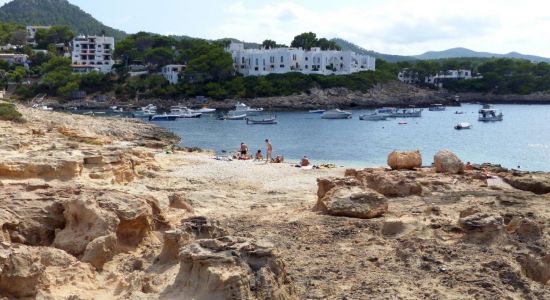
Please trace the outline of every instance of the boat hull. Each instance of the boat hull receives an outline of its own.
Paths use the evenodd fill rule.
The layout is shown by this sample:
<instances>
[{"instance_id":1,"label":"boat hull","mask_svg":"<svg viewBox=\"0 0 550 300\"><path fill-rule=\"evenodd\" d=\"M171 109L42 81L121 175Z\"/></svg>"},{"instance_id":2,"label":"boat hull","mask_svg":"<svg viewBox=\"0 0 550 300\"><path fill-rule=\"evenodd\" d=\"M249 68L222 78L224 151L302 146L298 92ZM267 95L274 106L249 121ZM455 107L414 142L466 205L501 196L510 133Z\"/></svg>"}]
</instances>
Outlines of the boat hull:
<instances>
[{"instance_id":1,"label":"boat hull","mask_svg":"<svg viewBox=\"0 0 550 300\"><path fill-rule=\"evenodd\" d=\"M496 116L486 117L480 116L478 120L481 122L494 122L503 121L503 116Z\"/></svg>"},{"instance_id":2,"label":"boat hull","mask_svg":"<svg viewBox=\"0 0 550 300\"><path fill-rule=\"evenodd\" d=\"M378 115L374 114L376 115L363 115L359 117L360 120L367 121L380 121L387 120L388 117L385 115Z\"/></svg>"}]
</instances>

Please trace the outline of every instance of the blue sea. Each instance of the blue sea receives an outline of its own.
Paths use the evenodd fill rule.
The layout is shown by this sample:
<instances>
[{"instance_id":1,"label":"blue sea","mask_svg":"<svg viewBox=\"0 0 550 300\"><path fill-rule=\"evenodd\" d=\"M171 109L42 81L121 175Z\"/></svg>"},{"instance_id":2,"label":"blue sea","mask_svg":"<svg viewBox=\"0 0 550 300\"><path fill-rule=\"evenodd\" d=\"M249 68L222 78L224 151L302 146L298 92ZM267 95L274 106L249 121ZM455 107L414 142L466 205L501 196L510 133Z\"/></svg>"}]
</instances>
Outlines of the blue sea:
<instances>
[{"instance_id":1,"label":"blue sea","mask_svg":"<svg viewBox=\"0 0 550 300\"><path fill-rule=\"evenodd\" d=\"M353 120L322 120L319 114L312 114L306 111L286 112L275 112L279 121L278 125L248 125L243 121L219 121L213 116L196 119L183 119L173 122L155 122L182 137L182 146L212 149L219 153L238 150L241 142L247 143L252 152L261 149L265 153L265 138L271 139L274 149L274 155L283 155L288 160L297 161L306 154L315 163L334 163L340 166L353 167L381 166L386 164L387 156L392 150L421 150L424 165L430 165L436 152L441 149L449 149L459 156L464 162L480 163L487 162L500 164L506 167L534 171L550 171L550 106L540 105L494 105L495 109L500 109L504 115L504 122L484 123L477 121L477 113L481 106L474 104L466 104L460 107L448 107L446 111L436 112L425 110L421 118L391 119L384 121L359 121L359 115L373 112L373 110L353 110ZM455 130L454 126L461 122L469 122L474 126L469 130ZM465 114L454 114L460 110ZM399 122L408 122L400 126Z\"/></svg>"}]
</instances>

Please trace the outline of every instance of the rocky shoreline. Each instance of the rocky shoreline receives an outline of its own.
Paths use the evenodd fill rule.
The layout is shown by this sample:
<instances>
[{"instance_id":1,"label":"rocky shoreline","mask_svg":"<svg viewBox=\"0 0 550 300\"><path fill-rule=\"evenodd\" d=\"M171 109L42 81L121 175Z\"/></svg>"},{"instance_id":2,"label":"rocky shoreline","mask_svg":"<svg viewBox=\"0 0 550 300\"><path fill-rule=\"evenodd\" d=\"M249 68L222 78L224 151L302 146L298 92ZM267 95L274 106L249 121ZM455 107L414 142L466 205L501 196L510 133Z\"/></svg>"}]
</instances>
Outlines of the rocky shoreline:
<instances>
[{"instance_id":1,"label":"rocky shoreline","mask_svg":"<svg viewBox=\"0 0 550 300\"><path fill-rule=\"evenodd\" d=\"M401 298L412 299L456 299L471 298L550 299L550 174L513 171L490 165L467 167L451 151L441 151L434 158L434 167L423 167L421 153L392 153L387 161L391 168L302 170L287 165L215 160L207 153L173 152L171 145L178 143L178 138L164 130L139 121L79 116L18 107L27 123L0 122L0 298L39 299L373 299Z\"/></svg>"}]
</instances>

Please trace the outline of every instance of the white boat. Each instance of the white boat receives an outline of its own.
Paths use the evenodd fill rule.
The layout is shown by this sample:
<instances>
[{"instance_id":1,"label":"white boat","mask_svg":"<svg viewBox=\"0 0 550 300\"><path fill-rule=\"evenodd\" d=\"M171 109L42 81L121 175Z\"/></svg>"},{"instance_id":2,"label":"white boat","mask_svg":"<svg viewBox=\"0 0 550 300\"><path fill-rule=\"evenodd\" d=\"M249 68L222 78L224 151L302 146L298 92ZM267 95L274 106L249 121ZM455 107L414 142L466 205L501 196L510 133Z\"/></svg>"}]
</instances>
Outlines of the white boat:
<instances>
[{"instance_id":1,"label":"white boat","mask_svg":"<svg viewBox=\"0 0 550 300\"><path fill-rule=\"evenodd\" d=\"M377 121L386 120L388 117L388 115L384 114L372 113L374 114L368 114L362 115L358 118L361 120L366 121Z\"/></svg>"},{"instance_id":2,"label":"white boat","mask_svg":"<svg viewBox=\"0 0 550 300\"><path fill-rule=\"evenodd\" d=\"M339 109L333 109L335 110L330 110L323 113L321 116L322 119L351 119L352 117L352 113L348 111L344 111Z\"/></svg>"},{"instance_id":3,"label":"white boat","mask_svg":"<svg viewBox=\"0 0 550 300\"><path fill-rule=\"evenodd\" d=\"M482 122L486 122L503 121L503 113L495 109L489 108L484 108L479 111L479 116L478 120Z\"/></svg>"},{"instance_id":4,"label":"white boat","mask_svg":"<svg viewBox=\"0 0 550 300\"><path fill-rule=\"evenodd\" d=\"M445 111L446 109L446 107L441 104L433 104L430 108L429 106L429 111Z\"/></svg>"},{"instance_id":5,"label":"white boat","mask_svg":"<svg viewBox=\"0 0 550 300\"><path fill-rule=\"evenodd\" d=\"M422 109L395 109L391 114L390 112L389 117L400 118L406 118L417 117L421 117Z\"/></svg>"},{"instance_id":6,"label":"white boat","mask_svg":"<svg viewBox=\"0 0 550 300\"><path fill-rule=\"evenodd\" d=\"M204 107L202 108L197 110L193 110L193 112L205 114L212 113L216 112L216 109L212 108Z\"/></svg>"},{"instance_id":7,"label":"white boat","mask_svg":"<svg viewBox=\"0 0 550 300\"><path fill-rule=\"evenodd\" d=\"M203 115L201 114L203 113L195 112L185 107L181 108L173 108L170 110L170 114L173 115L177 116L179 118L199 118Z\"/></svg>"},{"instance_id":8,"label":"white boat","mask_svg":"<svg viewBox=\"0 0 550 300\"><path fill-rule=\"evenodd\" d=\"M320 109L316 109L318 110L309 110L309 113L320 114L325 112L327 110Z\"/></svg>"},{"instance_id":9,"label":"white boat","mask_svg":"<svg viewBox=\"0 0 550 300\"><path fill-rule=\"evenodd\" d=\"M249 125L273 125L278 123L276 116L272 115L267 115L269 116L265 116L258 118L246 118L246 123Z\"/></svg>"},{"instance_id":10,"label":"white boat","mask_svg":"<svg viewBox=\"0 0 550 300\"><path fill-rule=\"evenodd\" d=\"M244 120L247 118L247 114L243 113L239 113L235 111L229 111L226 115L222 115L217 118L219 120Z\"/></svg>"},{"instance_id":11,"label":"white boat","mask_svg":"<svg viewBox=\"0 0 550 300\"><path fill-rule=\"evenodd\" d=\"M53 111L53 108L49 107L45 105L34 104L32 107L36 109L42 110L45 111Z\"/></svg>"},{"instance_id":12,"label":"white boat","mask_svg":"<svg viewBox=\"0 0 550 300\"><path fill-rule=\"evenodd\" d=\"M235 106L235 110L234 110L238 115L241 114L245 114L248 116L253 116L258 115L263 112L264 109L262 108L254 108L250 107L243 103L239 102L237 102L237 103Z\"/></svg>"},{"instance_id":13,"label":"white boat","mask_svg":"<svg viewBox=\"0 0 550 300\"><path fill-rule=\"evenodd\" d=\"M154 115L149 117L149 120L152 121L175 121L178 117L179 116L175 115L164 113L165 114L158 115Z\"/></svg>"},{"instance_id":14,"label":"white boat","mask_svg":"<svg viewBox=\"0 0 550 300\"><path fill-rule=\"evenodd\" d=\"M153 116L157 114L157 108L155 105L149 104L147 106L139 108L138 111L135 112L131 115L135 118L146 118L148 119Z\"/></svg>"},{"instance_id":15,"label":"white boat","mask_svg":"<svg viewBox=\"0 0 550 300\"><path fill-rule=\"evenodd\" d=\"M463 122L465 123L460 123L455 126L454 128L457 130L467 129L471 129L472 125L469 123Z\"/></svg>"}]
</instances>

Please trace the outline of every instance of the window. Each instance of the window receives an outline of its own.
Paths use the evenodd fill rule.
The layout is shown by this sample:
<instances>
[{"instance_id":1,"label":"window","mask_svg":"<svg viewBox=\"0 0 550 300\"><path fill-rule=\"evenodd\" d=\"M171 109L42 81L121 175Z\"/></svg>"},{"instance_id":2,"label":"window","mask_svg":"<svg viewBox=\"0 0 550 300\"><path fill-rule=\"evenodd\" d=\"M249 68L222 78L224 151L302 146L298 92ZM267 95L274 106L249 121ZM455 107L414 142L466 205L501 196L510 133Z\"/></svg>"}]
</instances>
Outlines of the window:
<instances>
[{"instance_id":1,"label":"window","mask_svg":"<svg viewBox=\"0 0 550 300\"><path fill-rule=\"evenodd\" d=\"M260 69L257 67L255 67L255 71L258 71Z\"/></svg>"},{"instance_id":2,"label":"window","mask_svg":"<svg viewBox=\"0 0 550 300\"><path fill-rule=\"evenodd\" d=\"M245 59L243 56L241 62L243 64L245 63Z\"/></svg>"},{"instance_id":3,"label":"window","mask_svg":"<svg viewBox=\"0 0 550 300\"><path fill-rule=\"evenodd\" d=\"M285 57L281 56L280 61L282 64L284 62L284 58Z\"/></svg>"},{"instance_id":4,"label":"window","mask_svg":"<svg viewBox=\"0 0 550 300\"><path fill-rule=\"evenodd\" d=\"M259 64L259 60L257 57L255 60L255 65L258 66ZM257 68L256 67L256 69L257 69Z\"/></svg>"},{"instance_id":5,"label":"window","mask_svg":"<svg viewBox=\"0 0 550 300\"><path fill-rule=\"evenodd\" d=\"M305 65L305 69L308 69L308 65Z\"/></svg>"},{"instance_id":6,"label":"window","mask_svg":"<svg viewBox=\"0 0 550 300\"><path fill-rule=\"evenodd\" d=\"M284 68L285 66L286 65L282 64L281 63L280 68Z\"/></svg>"},{"instance_id":7,"label":"window","mask_svg":"<svg viewBox=\"0 0 550 300\"><path fill-rule=\"evenodd\" d=\"M306 57L305 60L308 61L308 57Z\"/></svg>"}]
</instances>

